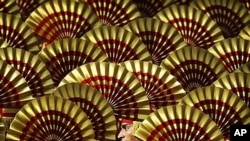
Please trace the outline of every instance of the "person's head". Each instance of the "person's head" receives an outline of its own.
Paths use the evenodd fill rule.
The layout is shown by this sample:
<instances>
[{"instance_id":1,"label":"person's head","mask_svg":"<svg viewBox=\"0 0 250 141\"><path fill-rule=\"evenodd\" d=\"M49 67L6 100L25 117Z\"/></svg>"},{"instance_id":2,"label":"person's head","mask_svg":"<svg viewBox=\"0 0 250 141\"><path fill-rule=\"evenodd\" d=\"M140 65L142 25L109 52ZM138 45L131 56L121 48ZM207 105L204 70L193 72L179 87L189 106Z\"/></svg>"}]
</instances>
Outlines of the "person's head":
<instances>
[{"instance_id":1,"label":"person's head","mask_svg":"<svg viewBox=\"0 0 250 141\"><path fill-rule=\"evenodd\" d=\"M140 123L141 122L138 122L126 119L122 119L120 120L121 124L121 128L120 131L118 135L118 139L121 141L138 141L138 139L137 138L133 136L135 131L138 127Z\"/></svg>"}]
</instances>

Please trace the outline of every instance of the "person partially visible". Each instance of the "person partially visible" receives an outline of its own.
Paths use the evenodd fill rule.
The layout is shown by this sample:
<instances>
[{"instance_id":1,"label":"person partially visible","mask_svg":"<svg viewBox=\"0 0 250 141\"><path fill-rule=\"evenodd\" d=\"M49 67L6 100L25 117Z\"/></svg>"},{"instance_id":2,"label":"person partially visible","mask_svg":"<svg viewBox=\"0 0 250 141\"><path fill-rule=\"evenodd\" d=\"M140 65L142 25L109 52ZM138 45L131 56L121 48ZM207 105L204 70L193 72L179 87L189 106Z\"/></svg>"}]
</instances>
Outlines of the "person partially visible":
<instances>
[{"instance_id":1,"label":"person partially visible","mask_svg":"<svg viewBox=\"0 0 250 141\"><path fill-rule=\"evenodd\" d=\"M122 119L120 120L121 124L121 128L117 138L119 139L116 141L139 141L134 135L134 134L136 130L139 126L141 122L129 120L130 119Z\"/></svg>"}]
</instances>

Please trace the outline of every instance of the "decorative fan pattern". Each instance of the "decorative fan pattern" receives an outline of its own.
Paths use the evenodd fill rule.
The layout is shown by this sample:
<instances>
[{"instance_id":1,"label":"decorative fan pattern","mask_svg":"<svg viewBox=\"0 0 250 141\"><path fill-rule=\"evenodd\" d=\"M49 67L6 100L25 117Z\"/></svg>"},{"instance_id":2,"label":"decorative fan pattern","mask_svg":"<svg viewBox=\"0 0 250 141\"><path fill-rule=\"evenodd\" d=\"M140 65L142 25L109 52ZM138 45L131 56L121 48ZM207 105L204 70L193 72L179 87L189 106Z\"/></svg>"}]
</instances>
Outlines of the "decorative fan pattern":
<instances>
[{"instance_id":1,"label":"decorative fan pattern","mask_svg":"<svg viewBox=\"0 0 250 141\"><path fill-rule=\"evenodd\" d=\"M250 62L249 62L245 64L239 67L239 68L234 71L235 72L239 72L250 73Z\"/></svg>"},{"instance_id":2,"label":"decorative fan pattern","mask_svg":"<svg viewBox=\"0 0 250 141\"><path fill-rule=\"evenodd\" d=\"M243 39L250 40L250 24L248 25L247 25L240 31L239 36L239 37Z\"/></svg>"},{"instance_id":3,"label":"decorative fan pattern","mask_svg":"<svg viewBox=\"0 0 250 141\"><path fill-rule=\"evenodd\" d=\"M19 12L19 8L17 4L16 5L16 0L0 0L0 12L5 13L11 14L16 16L19 17L20 17Z\"/></svg>"}]
</instances>

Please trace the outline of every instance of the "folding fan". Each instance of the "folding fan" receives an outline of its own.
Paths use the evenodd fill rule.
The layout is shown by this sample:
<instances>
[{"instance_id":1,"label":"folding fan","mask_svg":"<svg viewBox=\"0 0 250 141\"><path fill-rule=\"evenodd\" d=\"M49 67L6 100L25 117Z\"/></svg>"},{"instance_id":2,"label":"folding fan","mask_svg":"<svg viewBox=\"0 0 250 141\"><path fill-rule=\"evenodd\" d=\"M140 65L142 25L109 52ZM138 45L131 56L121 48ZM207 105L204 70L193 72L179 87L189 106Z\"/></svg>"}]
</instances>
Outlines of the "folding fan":
<instances>
[{"instance_id":1,"label":"folding fan","mask_svg":"<svg viewBox=\"0 0 250 141\"><path fill-rule=\"evenodd\" d=\"M76 82L91 86L100 92L105 97L112 107L114 111L115 116L118 118L124 118L134 120L143 120L147 117L150 112L149 103L146 93L145 89L141 85L137 78L130 72L125 69L125 68L114 63L102 62L92 62L78 67L65 76L65 77L58 86L62 86L63 84Z\"/></svg>"},{"instance_id":2,"label":"folding fan","mask_svg":"<svg viewBox=\"0 0 250 141\"><path fill-rule=\"evenodd\" d=\"M16 0L1 0L0 3L0 12L2 13L6 13L14 15L18 17L20 17L19 10L19 8L17 4L16 5Z\"/></svg>"},{"instance_id":3,"label":"folding fan","mask_svg":"<svg viewBox=\"0 0 250 141\"><path fill-rule=\"evenodd\" d=\"M226 74L228 74L227 73L222 63L220 63L219 59L214 56L209 52L206 50L202 48L194 47L185 47L169 54L169 55L161 64L162 67L167 69L173 75L174 75L181 84L186 91L187 92L188 92L198 87L208 86L220 77Z\"/></svg>"},{"instance_id":4,"label":"folding fan","mask_svg":"<svg viewBox=\"0 0 250 141\"><path fill-rule=\"evenodd\" d=\"M79 66L89 62L100 61L108 61L108 58L103 51L92 43L91 42L80 39L73 38L69 38L67 39L61 39L56 41L42 49L38 55L45 64L52 75L52 79L54 80L56 87L62 79L71 71L75 68Z\"/></svg>"},{"instance_id":5,"label":"folding fan","mask_svg":"<svg viewBox=\"0 0 250 141\"><path fill-rule=\"evenodd\" d=\"M94 140L94 132L90 121L86 113L81 110L81 108L70 101L59 97L53 96L44 96L31 101L27 104L19 111L11 124L10 128L7 134L7 140L18 140L22 141L31 140L42 140L46 141L57 140Z\"/></svg>"},{"instance_id":6,"label":"folding fan","mask_svg":"<svg viewBox=\"0 0 250 141\"><path fill-rule=\"evenodd\" d=\"M226 89L221 88L213 86L208 86L206 87L198 88L190 92L184 97L181 99L179 104L197 108L198 109L209 115L216 123L222 132L225 138L229 138L230 136L229 132L230 128L230 125L235 124L239 124L243 125L246 124L250 124L250 120L249 116L250 114L250 110L244 102L235 94Z\"/></svg>"},{"instance_id":7,"label":"folding fan","mask_svg":"<svg viewBox=\"0 0 250 141\"><path fill-rule=\"evenodd\" d=\"M157 109L158 109L164 106L177 104L180 99L186 94L180 83L176 80L176 78L172 75L165 69L151 63L137 60L131 60L120 64L120 65L125 67L127 70L131 72L137 77L141 84L144 88L147 94L150 104L151 105Z\"/></svg>"},{"instance_id":8,"label":"folding fan","mask_svg":"<svg viewBox=\"0 0 250 141\"><path fill-rule=\"evenodd\" d=\"M0 38L0 48L4 48L9 46L9 45L4 39Z\"/></svg>"},{"instance_id":9,"label":"folding fan","mask_svg":"<svg viewBox=\"0 0 250 141\"><path fill-rule=\"evenodd\" d=\"M6 134L4 123L2 122L2 118L0 115L0 141L5 141L5 132Z\"/></svg>"},{"instance_id":10,"label":"folding fan","mask_svg":"<svg viewBox=\"0 0 250 141\"><path fill-rule=\"evenodd\" d=\"M79 37L83 35L84 33L93 28L97 27L101 25L98 21L98 17L94 15L92 9L82 3L78 2L74 0L51 0L42 4L34 10L26 20L26 22L34 31L37 34L43 38L47 40L48 44L58 39L67 38Z\"/></svg>"},{"instance_id":11,"label":"folding fan","mask_svg":"<svg viewBox=\"0 0 250 141\"><path fill-rule=\"evenodd\" d=\"M219 28L214 20L206 14L201 11L186 5L172 5L162 10L155 15L154 18L159 19L174 26L176 29L182 36L187 43L187 44L191 46L195 46L203 48L207 48L214 44L216 42L224 39L223 35L220 28Z\"/></svg>"},{"instance_id":12,"label":"folding fan","mask_svg":"<svg viewBox=\"0 0 250 141\"><path fill-rule=\"evenodd\" d=\"M180 105L173 105L171 106L167 106L157 110L149 115L142 123L135 133L135 136L141 140L146 141L160 141L165 140L178 141L176 140L185 141L196 141L200 140L209 141L224 141L223 136L221 132L214 121L210 117L199 110L188 106Z\"/></svg>"},{"instance_id":13,"label":"folding fan","mask_svg":"<svg viewBox=\"0 0 250 141\"><path fill-rule=\"evenodd\" d=\"M133 21L125 25L124 28L136 34L140 39L146 45L148 50L152 57L152 61L156 64L159 65L163 59L167 57L170 52L188 45L186 43L176 29L171 25L157 19L147 18L141 18Z\"/></svg>"},{"instance_id":14,"label":"folding fan","mask_svg":"<svg viewBox=\"0 0 250 141\"><path fill-rule=\"evenodd\" d=\"M88 116L92 124L93 128L95 132L95 139L97 140L114 141L116 138L116 130L117 132L116 123L116 119L114 115L112 107L110 105L100 92L89 86L80 84L81 83L69 83L57 88L52 94L52 95L64 98L64 99L68 99L77 105L79 105L82 109Z\"/></svg>"},{"instance_id":15,"label":"folding fan","mask_svg":"<svg viewBox=\"0 0 250 141\"><path fill-rule=\"evenodd\" d=\"M94 43L99 47L106 53L109 58L110 61L118 63L128 60L137 60L151 61L151 57L149 52L148 52L147 48L140 39L140 38L135 35L135 34L124 29L125 28L110 26L103 26L92 30L88 32L82 36L83 39L88 40Z\"/></svg>"},{"instance_id":16,"label":"folding fan","mask_svg":"<svg viewBox=\"0 0 250 141\"><path fill-rule=\"evenodd\" d=\"M250 24L246 25L241 31L240 30L239 37L243 39L250 40Z\"/></svg>"},{"instance_id":17,"label":"folding fan","mask_svg":"<svg viewBox=\"0 0 250 141\"><path fill-rule=\"evenodd\" d=\"M33 53L35 53L39 52L38 42L39 44L39 42L32 30L24 23L21 19L9 14L1 13L0 14L1 19L0 22L0 38L4 40L9 46L15 48L19 48L24 49Z\"/></svg>"},{"instance_id":18,"label":"folding fan","mask_svg":"<svg viewBox=\"0 0 250 141\"><path fill-rule=\"evenodd\" d=\"M246 73L250 73L250 62L248 62L244 64L234 71L235 72L241 72Z\"/></svg>"},{"instance_id":19,"label":"folding fan","mask_svg":"<svg viewBox=\"0 0 250 141\"><path fill-rule=\"evenodd\" d=\"M238 1L242 3L241 4L245 6L250 14L250 1L248 0L240 0Z\"/></svg>"},{"instance_id":20,"label":"folding fan","mask_svg":"<svg viewBox=\"0 0 250 141\"><path fill-rule=\"evenodd\" d=\"M91 7L94 12L98 17L100 21L103 25L120 26L122 26L131 21L137 18L141 17L141 15L137 8L136 4L132 1L134 0L125 0L127 1L121 0L82 0L80 1L84 1L87 5Z\"/></svg>"},{"instance_id":21,"label":"folding fan","mask_svg":"<svg viewBox=\"0 0 250 141\"><path fill-rule=\"evenodd\" d=\"M226 89L227 89L236 94L246 103L249 108L250 108L250 85L249 87L250 74L248 73L239 72L235 72L226 75L220 78L212 84L216 86L216 87L220 87Z\"/></svg>"}]
</instances>

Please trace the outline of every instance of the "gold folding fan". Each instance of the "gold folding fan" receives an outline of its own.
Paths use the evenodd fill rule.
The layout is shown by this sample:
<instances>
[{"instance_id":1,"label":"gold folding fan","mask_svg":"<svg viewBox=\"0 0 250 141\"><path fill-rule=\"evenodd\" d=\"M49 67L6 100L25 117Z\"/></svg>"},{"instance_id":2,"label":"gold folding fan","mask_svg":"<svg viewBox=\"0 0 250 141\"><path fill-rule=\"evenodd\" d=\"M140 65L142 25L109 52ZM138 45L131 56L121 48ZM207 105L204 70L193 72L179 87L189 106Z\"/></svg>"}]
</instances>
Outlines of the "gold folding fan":
<instances>
[{"instance_id":1,"label":"gold folding fan","mask_svg":"<svg viewBox=\"0 0 250 141\"><path fill-rule=\"evenodd\" d=\"M116 123L116 119L114 115L112 107L110 105L101 93L89 86L80 84L81 83L69 83L57 88L52 94L52 95L64 98L64 99L68 99L77 105L81 107L81 108L88 116L92 124L93 128L95 132L95 139L97 140L114 141L116 138L116 130L117 132Z\"/></svg>"},{"instance_id":2,"label":"gold folding fan","mask_svg":"<svg viewBox=\"0 0 250 141\"><path fill-rule=\"evenodd\" d=\"M66 39L61 39L56 41L42 49L38 55L45 64L52 75L52 79L54 80L56 87L60 82L70 71L79 66L89 62L100 61L100 62L105 61L109 61L108 58L103 51L92 43L91 42L80 39L74 38L70 38Z\"/></svg>"},{"instance_id":3,"label":"gold folding fan","mask_svg":"<svg viewBox=\"0 0 250 141\"><path fill-rule=\"evenodd\" d=\"M224 67L222 63L218 59L205 49L196 47L185 47L170 53L168 57L162 61L161 66L166 69L173 75L174 75L181 84L186 91L187 92L188 92L198 87L208 86L220 77L226 74L227 74L227 72Z\"/></svg>"},{"instance_id":4,"label":"gold folding fan","mask_svg":"<svg viewBox=\"0 0 250 141\"><path fill-rule=\"evenodd\" d=\"M165 58L167 57L170 52L188 45L185 42L182 37L176 29L171 25L159 20L160 19L146 18L141 18L133 21L125 25L124 28L136 34L140 39L146 45L149 52L151 54L152 60L155 64L160 65L161 61Z\"/></svg>"},{"instance_id":5,"label":"gold folding fan","mask_svg":"<svg viewBox=\"0 0 250 141\"><path fill-rule=\"evenodd\" d=\"M155 15L154 18L159 19L174 26L178 32L182 35L183 39L187 42L187 44L191 46L195 46L203 48L207 48L214 44L216 42L224 39L223 35L221 31L221 30L213 19L206 14L201 11L189 6L183 5L172 5L162 10Z\"/></svg>"},{"instance_id":6,"label":"gold folding fan","mask_svg":"<svg viewBox=\"0 0 250 141\"><path fill-rule=\"evenodd\" d=\"M239 72L250 73L250 62L248 62L244 64L234 71L235 72Z\"/></svg>"},{"instance_id":7,"label":"gold folding fan","mask_svg":"<svg viewBox=\"0 0 250 141\"><path fill-rule=\"evenodd\" d=\"M118 63L128 60L137 60L135 59L146 61L151 61L151 57L149 52L148 52L147 48L140 39L140 38L135 35L135 34L124 29L125 28L110 26L103 26L92 30L88 32L82 36L83 39L88 40L94 43L99 47L106 53L109 58L109 60L113 62Z\"/></svg>"},{"instance_id":8,"label":"gold folding fan","mask_svg":"<svg viewBox=\"0 0 250 141\"><path fill-rule=\"evenodd\" d=\"M241 31L240 30L239 37L243 39L250 40L250 24L246 25Z\"/></svg>"},{"instance_id":9,"label":"gold folding fan","mask_svg":"<svg viewBox=\"0 0 250 141\"><path fill-rule=\"evenodd\" d=\"M223 136L221 132L214 121L210 117L199 110L188 106L180 105L173 105L171 106L167 106L157 110L149 115L142 123L135 133L135 136L141 140L146 141L161 141L165 140L178 141L176 140L185 141L197 141L201 140L208 141L224 141Z\"/></svg>"},{"instance_id":10,"label":"gold folding fan","mask_svg":"<svg viewBox=\"0 0 250 141\"><path fill-rule=\"evenodd\" d=\"M94 132L90 121L87 116L85 112L81 110L81 108L70 101L59 97L53 96L44 96L33 100L27 104L19 111L11 124L10 128L7 134L7 140L25 141L30 140L41 140L45 141L58 140L89 140L94 141Z\"/></svg>"},{"instance_id":11,"label":"gold folding fan","mask_svg":"<svg viewBox=\"0 0 250 141\"><path fill-rule=\"evenodd\" d=\"M209 115L216 123L222 132L225 138L229 138L230 136L229 132L230 128L230 125L235 124L242 124L240 125L250 124L250 110L244 102L235 94L226 89L221 88L213 86L208 86L206 87L198 88L190 92L184 97L180 100L179 104L197 108L198 109Z\"/></svg>"},{"instance_id":12,"label":"gold folding fan","mask_svg":"<svg viewBox=\"0 0 250 141\"><path fill-rule=\"evenodd\" d=\"M20 17L19 10L20 10L17 4L16 5L16 0L1 0L0 3L0 12L2 13L6 13L11 14L17 17Z\"/></svg>"},{"instance_id":13,"label":"gold folding fan","mask_svg":"<svg viewBox=\"0 0 250 141\"><path fill-rule=\"evenodd\" d=\"M181 85L176 79L173 75L172 75L165 69L151 63L137 60L130 60L132 61L127 61L120 64L120 65L125 67L127 70L131 72L137 77L141 84L144 88L146 92L151 106L156 108L157 109L158 109L164 106L177 104L180 99L186 94L185 90L183 89Z\"/></svg>"},{"instance_id":14,"label":"gold folding fan","mask_svg":"<svg viewBox=\"0 0 250 141\"><path fill-rule=\"evenodd\" d=\"M9 45L4 39L0 38L0 48L4 48L9 46Z\"/></svg>"},{"instance_id":15,"label":"gold folding fan","mask_svg":"<svg viewBox=\"0 0 250 141\"><path fill-rule=\"evenodd\" d=\"M209 48L208 51L211 53L221 61L227 71L231 73L232 72L244 64L250 61L250 50L249 45L250 47L250 41L239 38L228 38L230 39L225 39L219 42L218 42Z\"/></svg>"},{"instance_id":16,"label":"gold folding fan","mask_svg":"<svg viewBox=\"0 0 250 141\"><path fill-rule=\"evenodd\" d=\"M65 77L58 86L61 86L67 83L76 83L74 82L80 83L91 86L100 92L105 97L112 107L114 111L115 116L118 118L123 118L135 120L142 120L146 118L150 112L149 103L146 93L145 89L141 85L137 78L130 72L125 69L125 68L114 63L102 62L92 62L78 67L65 76Z\"/></svg>"},{"instance_id":17,"label":"gold folding fan","mask_svg":"<svg viewBox=\"0 0 250 141\"><path fill-rule=\"evenodd\" d=\"M9 46L15 48L19 48L24 49L33 53L37 53L39 52L39 48L38 46L39 42L32 30L24 23L21 19L9 14L1 13L0 14L1 19L0 22L0 38L4 40Z\"/></svg>"},{"instance_id":18,"label":"gold folding fan","mask_svg":"<svg viewBox=\"0 0 250 141\"><path fill-rule=\"evenodd\" d=\"M49 1L44 3L35 9L26 20L26 22L34 31L37 34L41 37L47 40L48 44L58 39L67 38L79 37L83 35L84 33L93 28L97 27L101 25L98 21L98 18L88 6L83 3L77 2L74 0L51 0Z\"/></svg>"}]
</instances>

